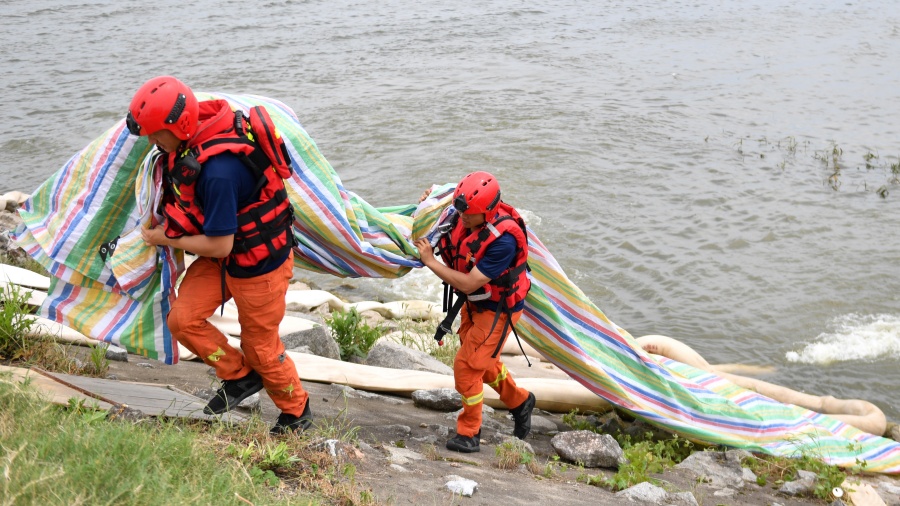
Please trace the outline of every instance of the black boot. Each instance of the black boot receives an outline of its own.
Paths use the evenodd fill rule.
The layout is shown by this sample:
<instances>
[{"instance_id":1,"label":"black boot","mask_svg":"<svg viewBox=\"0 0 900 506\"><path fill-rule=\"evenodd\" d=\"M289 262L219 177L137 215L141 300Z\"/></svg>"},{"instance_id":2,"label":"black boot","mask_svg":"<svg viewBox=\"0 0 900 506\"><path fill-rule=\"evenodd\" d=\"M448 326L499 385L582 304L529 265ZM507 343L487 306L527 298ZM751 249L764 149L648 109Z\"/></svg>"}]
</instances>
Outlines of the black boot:
<instances>
[{"instance_id":1,"label":"black boot","mask_svg":"<svg viewBox=\"0 0 900 506\"><path fill-rule=\"evenodd\" d=\"M534 394L529 392L528 398L519 406L509 411L513 417L515 423L514 430L514 435L521 440L524 440L531 431L531 416L535 406L536 402Z\"/></svg>"},{"instance_id":2,"label":"black boot","mask_svg":"<svg viewBox=\"0 0 900 506\"><path fill-rule=\"evenodd\" d=\"M478 433L471 437L463 436L459 434L448 440L446 444L446 447L451 450L464 453L469 453L480 452L480 429Z\"/></svg>"},{"instance_id":3,"label":"black boot","mask_svg":"<svg viewBox=\"0 0 900 506\"><path fill-rule=\"evenodd\" d=\"M297 416L282 412L279 416L275 425L270 430L270 435L279 435L291 431L302 432L310 428L312 424L312 414L308 398L304 410L299 417Z\"/></svg>"},{"instance_id":4,"label":"black boot","mask_svg":"<svg viewBox=\"0 0 900 506\"><path fill-rule=\"evenodd\" d=\"M213 398L208 403L203 412L208 415L220 414L235 408L244 400L255 393L260 391L263 387L262 377L255 370L251 370L245 377L233 380L222 380L221 387Z\"/></svg>"}]
</instances>

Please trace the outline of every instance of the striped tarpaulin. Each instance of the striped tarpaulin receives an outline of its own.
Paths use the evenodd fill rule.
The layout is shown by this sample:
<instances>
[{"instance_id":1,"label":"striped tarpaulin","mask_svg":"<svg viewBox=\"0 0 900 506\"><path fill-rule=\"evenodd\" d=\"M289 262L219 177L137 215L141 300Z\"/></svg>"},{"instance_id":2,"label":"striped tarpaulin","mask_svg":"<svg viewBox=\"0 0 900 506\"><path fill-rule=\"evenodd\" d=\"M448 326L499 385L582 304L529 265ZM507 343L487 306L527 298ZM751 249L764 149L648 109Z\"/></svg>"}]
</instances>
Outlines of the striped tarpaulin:
<instances>
[{"instance_id":1,"label":"striped tarpaulin","mask_svg":"<svg viewBox=\"0 0 900 506\"><path fill-rule=\"evenodd\" d=\"M831 417L774 401L739 387L715 375L645 353L626 331L613 324L569 279L541 241L529 230L530 267L533 284L520 325L520 335L539 352L597 395L640 418L693 440L792 457L803 453L819 455L828 462L849 468L864 460L868 471L900 474L900 443L862 432ZM20 212L25 224L13 237L55 277L40 314L90 336L170 364L178 361L177 350L164 323L174 291L174 282L183 269L181 253L164 248L149 248L140 240L139 227L159 220L154 211L160 182L153 168L153 153L145 138L130 136L121 121L77 154L35 192ZM435 186L431 197L421 204L378 209L348 190L304 130L294 112L284 104L264 97L245 95L201 94L199 98L223 98L246 111L252 105L265 105L288 144L296 171L287 186L295 211L295 266L346 277L398 277L420 266L412 239L427 235L433 238L452 210L447 205L452 185Z\"/></svg>"}]
</instances>

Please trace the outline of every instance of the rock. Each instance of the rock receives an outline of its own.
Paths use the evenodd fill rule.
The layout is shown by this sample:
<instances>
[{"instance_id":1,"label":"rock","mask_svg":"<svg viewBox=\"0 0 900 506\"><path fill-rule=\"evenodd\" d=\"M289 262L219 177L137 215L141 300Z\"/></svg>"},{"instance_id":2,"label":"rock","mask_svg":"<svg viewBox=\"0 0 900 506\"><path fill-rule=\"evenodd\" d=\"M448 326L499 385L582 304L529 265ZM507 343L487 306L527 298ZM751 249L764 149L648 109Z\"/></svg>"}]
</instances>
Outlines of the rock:
<instances>
[{"instance_id":1,"label":"rock","mask_svg":"<svg viewBox=\"0 0 900 506\"><path fill-rule=\"evenodd\" d=\"M583 464L587 468L601 467L606 468L616 468L626 461L623 451L613 437L607 434L597 434L591 431L581 430L561 433L551 438L551 445L561 457L570 462Z\"/></svg>"},{"instance_id":2,"label":"rock","mask_svg":"<svg viewBox=\"0 0 900 506\"><path fill-rule=\"evenodd\" d=\"M713 487L741 489L745 481L756 482L756 475L740 466L742 459L751 454L742 450L731 450L726 452L703 451L694 453L676 466L676 468L689 470L705 481L709 482Z\"/></svg>"},{"instance_id":3,"label":"rock","mask_svg":"<svg viewBox=\"0 0 900 506\"><path fill-rule=\"evenodd\" d=\"M716 497L720 497L731 498L736 492L736 490L729 488L725 488L720 490L715 491L713 495Z\"/></svg>"},{"instance_id":4,"label":"rock","mask_svg":"<svg viewBox=\"0 0 900 506\"><path fill-rule=\"evenodd\" d=\"M127 350L111 344L109 344L106 349L105 357L109 360L113 360L118 361L127 362L128 358L128 354Z\"/></svg>"},{"instance_id":5,"label":"rock","mask_svg":"<svg viewBox=\"0 0 900 506\"><path fill-rule=\"evenodd\" d=\"M399 424L393 424L382 427L382 431L386 432L389 438L390 436L394 440L404 440L410 437L412 432L412 428L408 426Z\"/></svg>"},{"instance_id":6,"label":"rock","mask_svg":"<svg viewBox=\"0 0 900 506\"><path fill-rule=\"evenodd\" d=\"M695 496L690 492L680 492L678 493L669 493L666 499L666 504L670 505L679 506L700 506Z\"/></svg>"},{"instance_id":7,"label":"rock","mask_svg":"<svg viewBox=\"0 0 900 506\"><path fill-rule=\"evenodd\" d=\"M401 448L390 446L385 446L385 450L389 453L388 459L394 464L405 465L412 463L417 460L424 460L425 458L422 454L405 448Z\"/></svg>"},{"instance_id":8,"label":"rock","mask_svg":"<svg viewBox=\"0 0 900 506\"><path fill-rule=\"evenodd\" d=\"M282 336L282 340L287 350L293 350L301 346L306 346L315 355L333 359L340 360L340 349L337 343L331 336L325 327L318 326L302 331L296 332Z\"/></svg>"},{"instance_id":9,"label":"rock","mask_svg":"<svg viewBox=\"0 0 900 506\"><path fill-rule=\"evenodd\" d=\"M900 506L900 486L889 483L879 483L877 486L879 493L882 497L889 497L893 498L893 502L885 501L891 506Z\"/></svg>"},{"instance_id":10,"label":"rock","mask_svg":"<svg viewBox=\"0 0 900 506\"><path fill-rule=\"evenodd\" d=\"M357 398L376 399L387 404L400 405L408 403L408 401L394 397L383 395L355 389L351 387L344 385L335 384L342 392L343 395L348 398Z\"/></svg>"},{"instance_id":11,"label":"rock","mask_svg":"<svg viewBox=\"0 0 900 506\"><path fill-rule=\"evenodd\" d=\"M447 375L453 375L452 368L423 352L415 350L389 340L379 339L369 352L366 361L367 365L384 367L396 369L424 371Z\"/></svg>"},{"instance_id":12,"label":"rock","mask_svg":"<svg viewBox=\"0 0 900 506\"><path fill-rule=\"evenodd\" d=\"M617 493L616 497L635 502L650 504L662 504L668 494L665 490L648 482L643 482Z\"/></svg>"},{"instance_id":13,"label":"rock","mask_svg":"<svg viewBox=\"0 0 900 506\"><path fill-rule=\"evenodd\" d=\"M17 227L24 223L20 216L15 211L8 211L4 209L0 209L0 230L6 232L16 230Z\"/></svg>"},{"instance_id":14,"label":"rock","mask_svg":"<svg viewBox=\"0 0 900 506\"><path fill-rule=\"evenodd\" d=\"M288 290L306 291L311 289L307 283L300 281L296 281L292 280L289 285Z\"/></svg>"},{"instance_id":15,"label":"rock","mask_svg":"<svg viewBox=\"0 0 900 506\"><path fill-rule=\"evenodd\" d=\"M797 473L799 478L796 480L784 483L778 492L786 495L797 496L810 496L814 490L818 478L815 473L803 470L799 470Z\"/></svg>"},{"instance_id":16,"label":"rock","mask_svg":"<svg viewBox=\"0 0 900 506\"><path fill-rule=\"evenodd\" d=\"M435 343L433 339L433 332L421 333L408 330L392 330L384 334L380 339L397 343L414 349L421 350L427 349ZM387 330L387 325L383 325L382 328ZM393 323L393 320L388 321Z\"/></svg>"},{"instance_id":17,"label":"rock","mask_svg":"<svg viewBox=\"0 0 900 506\"><path fill-rule=\"evenodd\" d=\"M519 452L525 451L533 455L536 454L531 444L525 441L519 439L512 435L505 435L497 433L492 436L487 437L489 441L497 445L508 444L515 450Z\"/></svg>"},{"instance_id":18,"label":"rock","mask_svg":"<svg viewBox=\"0 0 900 506\"><path fill-rule=\"evenodd\" d=\"M309 347L310 346L302 345L295 348L292 348L290 351L294 352L307 354L311 355L315 355Z\"/></svg>"},{"instance_id":19,"label":"rock","mask_svg":"<svg viewBox=\"0 0 900 506\"><path fill-rule=\"evenodd\" d=\"M616 493L617 497L644 504L653 504L679 506L699 506L697 500L691 492L669 493L664 489L647 482L643 482L620 492Z\"/></svg>"},{"instance_id":20,"label":"rock","mask_svg":"<svg viewBox=\"0 0 900 506\"><path fill-rule=\"evenodd\" d=\"M129 421L135 423L147 418L142 411L123 405L115 405L109 410L107 420L120 420Z\"/></svg>"},{"instance_id":21,"label":"rock","mask_svg":"<svg viewBox=\"0 0 900 506\"><path fill-rule=\"evenodd\" d=\"M447 438L450 433L450 429L448 426L437 424L428 424L426 427L436 432L436 435L441 438Z\"/></svg>"},{"instance_id":22,"label":"rock","mask_svg":"<svg viewBox=\"0 0 900 506\"><path fill-rule=\"evenodd\" d=\"M411 396L415 406L434 410L447 412L459 410L462 406L462 402L460 394L452 389L445 388L441 389L419 390L413 391Z\"/></svg>"},{"instance_id":23,"label":"rock","mask_svg":"<svg viewBox=\"0 0 900 506\"><path fill-rule=\"evenodd\" d=\"M368 310L360 313L359 314L363 323L369 326L369 327L376 328L384 324L385 320L384 316L379 313L375 311Z\"/></svg>"}]
</instances>

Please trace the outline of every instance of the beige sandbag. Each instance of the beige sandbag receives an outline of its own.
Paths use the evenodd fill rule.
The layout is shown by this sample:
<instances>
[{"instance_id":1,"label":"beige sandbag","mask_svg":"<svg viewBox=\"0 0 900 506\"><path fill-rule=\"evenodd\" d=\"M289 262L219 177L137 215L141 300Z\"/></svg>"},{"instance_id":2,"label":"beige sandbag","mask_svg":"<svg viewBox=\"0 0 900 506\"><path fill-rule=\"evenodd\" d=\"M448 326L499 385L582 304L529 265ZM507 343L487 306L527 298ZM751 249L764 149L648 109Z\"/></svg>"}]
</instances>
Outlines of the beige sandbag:
<instances>
[{"instance_id":1,"label":"beige sandbag","mask_svg":"<svg viewBox=\"0 0 900 506\"><path fill-rule=\"evenodd\" d=\"M75 344L93 346L97 345L101 342L91 338L69 327L63 325L55 321L39 316L30 316L34 319L34 323L31 328L31 334L37 336L49 336L59 341Z\"/></svg>"},{"instance_id":2,"label":"beige sandbag","mask_svg":"<svg viewBox=\"0 0 900 506\"><path fill-rule=\"evenodd\" d=\"M20 286L44 290L48 290L50 285L50 278L48 277L23 268L5 264L0 264L0 281L6 281Z\"/></svg>"},{"instance_id":3,"label":"beige sandbag","mask_svg":"<svg viewBox=\"0 0 900 506\"><path fill-rule=\"evenodd\" d=\"M306 354L288 351L289 355L294 361L301 379L308 381L342 384L369 391L387 392L409 396L416 390L423 389L454 388L453 376L428 372L394 369L357 364ZM568 412L572 410L603 412L610 410L610 405L578 383L570 379L528 378L516 377L517 384L535 394L538 408L554 412ZM484 393L485 403L493 407L504 408L495 391L485 385Z\"/></svg>"},{"instance_id":4,"label":"beige sandbag","mask_svg":"<svg viewBox=\"0 0 900 506\"><path fill-rule=\"evenodd\" d=\"M23 205L28 198L31 196L19 191L10 191L0 196L0 199L7 201L11 201L15 202L19 206Z\"/></svg>"},{"instance_id":5,"label":"beige sandbag","mask_svg":"<svg viewBox=\"0 0 900 506\"><path fill-rule=\"evenodd\" d=\"M391 319L397 319L408 318L416 320L423 320L436 319L442 317L441 305L431 302L419 300L405 300L385 303L384 307L388 309Z\"/></svg>"},{"instance_id":6,"label":"beige sandbag","mask_svg":"<svg viewBox=\"0 0 900 506\"><path fill-rule=\"evenodd\" d=\"M655 335L637 337L637 341L645 351L666 357L718 375L739 386L783 403L796 405L816 412L829 415L863 431L880 436L885 433L887 422L884 413L875 405L866 401L854 399L845 400L827 396L820 397L803 393L756 379L718 371L694 350L685 344L667 336Z\"/></svg>"},{"instance_id":7,"label":"beige sandbag","mask_svg":"<svg viewBox=\"0 0 900 506\"><path fill-rule=\"evenodd\" d=\"M345 309L345 303L329 292L322 290L288 290L285 296L285 299L289 310L296 311L307 311L327 303L331 311L339 311Z\"/></svg>"}]
</instances>

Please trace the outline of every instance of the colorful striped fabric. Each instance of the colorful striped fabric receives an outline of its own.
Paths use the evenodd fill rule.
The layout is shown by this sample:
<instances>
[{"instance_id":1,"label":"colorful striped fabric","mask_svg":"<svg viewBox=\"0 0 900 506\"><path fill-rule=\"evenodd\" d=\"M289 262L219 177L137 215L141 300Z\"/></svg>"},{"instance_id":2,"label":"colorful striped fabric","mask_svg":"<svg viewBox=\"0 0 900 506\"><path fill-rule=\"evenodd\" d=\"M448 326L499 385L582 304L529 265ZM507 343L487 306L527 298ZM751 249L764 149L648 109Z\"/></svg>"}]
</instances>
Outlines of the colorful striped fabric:
<instances>
[{"instance_id":1,"label":"colorful striped fabric","mask_svg":"<svg viewBox=\"0 0 900 506\"><path fill-rule=\"evenodd\" d=\"M627 332L612 323L568 278L545 246L529 229L530 265L533 284L519 328L522 338L591 391L640 418L693 440L785 456L812 454L846 468L865 460L869 472L900 473L900 443L861 432L828 416L773 401L709 373L644 353ZM26 226L13 234L17 241L55 277L41 314L94 338L111 342L137 353L169 363L178 362L177 350L164 323L174 292L174 282L183 269L181 253L164 248L147 248L140 239L139 227L160 220L154 213L159 184L147 139L129 136L122 121L73 157L59 172L38 189L20 212ZM427 235L435 242L439 227L453 211L448 205L452 184L433 187L431 196L420 204L377 209L343 187L340 179L301 126L294 112L282 103L261 97L245 95L202 94L200 98L223 98L246 111L252 105L265 105L288 143L296 172L287 185L295 209L296 267L348 277L398 277L421 265L411 240Z\"/></svg>"}]
</instances>

